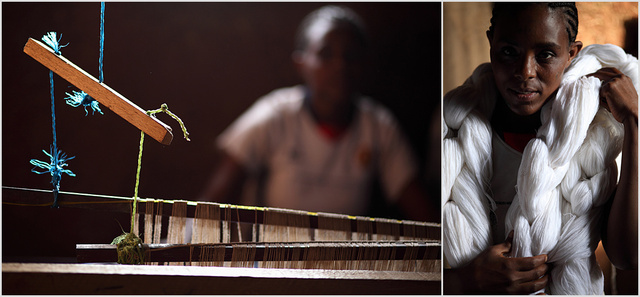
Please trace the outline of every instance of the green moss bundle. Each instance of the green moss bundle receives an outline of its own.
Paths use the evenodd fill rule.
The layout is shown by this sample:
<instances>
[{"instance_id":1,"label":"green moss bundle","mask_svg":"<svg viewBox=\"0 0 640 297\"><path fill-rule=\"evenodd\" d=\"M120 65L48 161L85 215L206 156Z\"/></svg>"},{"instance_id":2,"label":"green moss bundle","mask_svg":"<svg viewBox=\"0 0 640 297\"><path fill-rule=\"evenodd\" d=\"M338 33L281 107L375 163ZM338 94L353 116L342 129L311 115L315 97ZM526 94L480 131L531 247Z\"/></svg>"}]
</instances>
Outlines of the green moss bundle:
<instances>
[{"instance_id":1,"label":"green moss bundle","mask_svg":"<svg viewBox=\"0 0 640 297\"><path fill-rule=\"evenodd\" d=\"M117 263L122 264L144 264L144 255L145 249L140 238L132 233L124 233L113 240L111 244L116 244L118 257Z\"/></svg>"}]
</instances>

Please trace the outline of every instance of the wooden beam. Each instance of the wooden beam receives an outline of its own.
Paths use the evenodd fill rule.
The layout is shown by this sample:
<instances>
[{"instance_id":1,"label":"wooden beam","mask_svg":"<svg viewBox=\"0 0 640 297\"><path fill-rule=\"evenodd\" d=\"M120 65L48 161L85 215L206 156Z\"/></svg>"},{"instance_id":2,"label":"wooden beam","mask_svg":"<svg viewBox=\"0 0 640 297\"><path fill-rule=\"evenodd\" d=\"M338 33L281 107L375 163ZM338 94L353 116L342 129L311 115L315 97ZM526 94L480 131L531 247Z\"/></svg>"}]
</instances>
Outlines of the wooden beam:
<instances>
[{"instance_id":1,"label":"wooden beam","mask_svg":"<svg viewBox=\"0 0 640 297\"><path fill-rule=\"evenodd\" d=\"M56 54L51 48L43 43L30 37L24 48L24 52L69 82L77 87L124 119L162 144L167 145L171 143L173 136L170 127L153 117L147 115L145 111L123 96L105 84L97 82L98 80L83 70L61 55Z\"/></svg>"},{"instance_id":2,"label":"wooden beam","mask_svg":"<svg viewBox=\"0 0 640 297\"><path fill-rule=\"evenodd\" d=\"M424 294L441 295L440 272L429 273L349 270L343 271L327 270L271 269L224 267L123 265L12 263L2 263L2 294L101 294L147 294L154 295L177 294L183 295L192 294L220 295L241 294L280 294L284 295L327 294L368 294L372 295L387 294L399 295L408 294Z\"/></svg>"}]
</instances>

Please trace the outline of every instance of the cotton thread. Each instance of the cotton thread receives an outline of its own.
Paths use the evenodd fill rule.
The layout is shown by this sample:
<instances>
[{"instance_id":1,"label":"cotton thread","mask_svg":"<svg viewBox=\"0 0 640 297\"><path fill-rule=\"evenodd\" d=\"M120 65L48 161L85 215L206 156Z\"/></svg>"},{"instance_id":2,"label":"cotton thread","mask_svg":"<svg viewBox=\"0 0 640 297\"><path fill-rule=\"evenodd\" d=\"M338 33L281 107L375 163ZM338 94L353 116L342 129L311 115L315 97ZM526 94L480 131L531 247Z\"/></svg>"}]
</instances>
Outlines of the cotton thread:
<instances>
[{"instance_id":1,"label":"cotton thread","mask_svg":"<svg viewBox=\"0 0 640 297\"><path fill-rule=\"evenodd\" d=\"M544 292L554 294L603 294L603 278L593 252L599 236L598 223L602 204L606 202L615 183L615 156L620 153L623 132L620 124L603 108L598 109L600 83L596 78L582 77L603 67L616 67L631 78L637 91L639 87L637 59L625 54L621 48L611 45L590 45L581 51L566 71L558 95L543 107L541 114L542 125L537 135L525 148L518 175L517 193L506 217L505 231L515 230L511 257L525 257L546 253L552 266L550 283ZM443 125L443 153L447 161L443 165L443 242L445 256L453 268L463 266L488 247L491 231L488 225L488 216L495 206L488 190L492 171L480 171L484 167L491 168L491 129L487 120L491 115L496 96L491 65L480 65L464 85L445 95Z\"/></svg>"},{"instance_id":2,"label":"cotton thread","mask_svg":"<svg viewBox=\"0 0 640 297\"><path fill-rule=\"evenodd\" d=\"M164 112L170 116L178 122L181 127L182 131L183 131L184 137L187 141L190 141L189 136L189 135L183 122L178 116L174 114L168 109L168 105L164 102L159 109L153 110L151 111L147 111L147 114L152 116L155 118L156 113Z\"/></svg>"},{"instance_id":3,"label":"cotton thread","mask_svg":"<svg viewBox=\"0 0 640 297\"><path fill-rule=\"evenodd\" d=\"M118 263L125 264L139 264L145 261L143 249L142 240L134 234L134 232L136 225L136 220L138 193L142 162L142 157L144 145L144 139L145 133L140 130L140 136L139 149L136 172L136 176L133 199L130 232L123 234L115 238L112 244L117 244L118 258ZM190 142L188 135L189 135L181 119L176 115L170 112L166 103L163 103L159 109L146 111L147 115L155 117L156 113L164 112L168 114L179 122L183 131L185 139Z\"/></svg>"},{"instance_id":4,"label":"cotton thread","mask_svg":"<svg viewBox=\"0 0 640 297\"><path fill-rule=\"evenodd\" d=\"M135 180L133 208L133 213L131 221L131 231L129 232L133 233L134 229L135 221L135 216L137 207L137 203L139 183L141 169L141 165L143 149L144 139L145 134L142 130L141 132L139 146L139 151L137 163L136 180Z\"/></svg>"},{"instance_id":5,"label":"cotton thread","mask_svg":"<svg viewBox=\"0 0 640 297\"><path fill-rule=\"evenodd\" d=\"M139 184L142 162L142 157L144 145L144 138L145 134L142 130L140 136L139 149L138 160L136 173L136 177L134 191L133 210L131 222L131 233L133 233L135 220L135 216L137 208L137 203ZM146 114L155 117L155 114L162 112L166 113L178 121L182 129L184 136L187 141L191 141L188 137L189 133L188 133L184 124L180 118L176 115L169 111L166 103L163 103L159 109L147 111Z\"/></svg>"}]
</instances>

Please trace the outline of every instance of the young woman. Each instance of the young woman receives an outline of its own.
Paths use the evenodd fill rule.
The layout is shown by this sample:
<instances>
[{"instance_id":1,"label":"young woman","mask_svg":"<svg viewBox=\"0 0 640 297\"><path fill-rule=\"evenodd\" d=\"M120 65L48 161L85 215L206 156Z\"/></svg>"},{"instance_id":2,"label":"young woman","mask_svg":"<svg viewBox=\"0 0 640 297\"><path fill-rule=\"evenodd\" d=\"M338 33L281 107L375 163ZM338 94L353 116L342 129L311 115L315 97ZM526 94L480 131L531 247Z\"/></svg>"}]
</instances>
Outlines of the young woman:
<instances>
[{"instance_id":1,"label":"young woman","mask_svg":"<svg viewBox=\"0 0 640 297\"><path fill-rule=\"evenodd\" d=\"M413 153L399 126L389 110L358 92L368 46L367 35L361 20L353 11L344 7L330 5L318 9L307 16L300 26L292 59L305 84L275 90L260 99L219 136L218 145L225 155L221 164L216 170L203 199L238 203L239 192L248 176L263 177L264 191L260 197L259 205L284 208L358 215L366 215L374 180L379 180L391 204L396 204L409 219L429 221L440 221L438 205L427 200L418 175Z\"/></svg>"},{"instance_id":2,"label":"young woman","mask_svg":"<svg viewBox=\"0 0 640 297\"><path fill-rule=\"evenodd\" d=\"M577 40L578 13L574 3L496 3L487 36L490 45L491 63L479 66L465 84L445 95L443 109L443 251L452 269L445 269L444 280L445 293L501 293L520 294L540 292L556 294L603 294L603 277L595 259L594 251L602 235L606 251L615 266L637 267L637 128L638 74L637 59L627 55L619 47L595 45L585 47ZM616 187L617 170L614 159L621 151L622 155L620 180Z\"/></svg>"}]
</instances>

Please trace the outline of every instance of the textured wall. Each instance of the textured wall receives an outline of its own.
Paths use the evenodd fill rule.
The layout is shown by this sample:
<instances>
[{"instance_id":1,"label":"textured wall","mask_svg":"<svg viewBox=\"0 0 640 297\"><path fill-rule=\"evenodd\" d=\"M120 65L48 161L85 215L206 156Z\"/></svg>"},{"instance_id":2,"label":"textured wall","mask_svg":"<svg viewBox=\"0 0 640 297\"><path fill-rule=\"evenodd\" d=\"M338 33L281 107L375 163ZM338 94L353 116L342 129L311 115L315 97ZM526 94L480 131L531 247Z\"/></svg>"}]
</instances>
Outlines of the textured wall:
<instances>
[{"instance_id":1,"label":"textured wall","mask_svg":"<svg viewBox=\"0 0 640 297\"><path fill-rule=\"evenodd\" d=\"M490 2L451 2L443 4L443 94L462 84L479 63L489 62L489 47L485 32L489 29L492 7ZM585 46L594 43L609 43L618 45L625 48L628 52L637 56L637 30L638 2L577 2L579 17L579 31L577 39L583 42ZM625 40L630 37L629 41Z\"/></svg>"}]
</instances>

